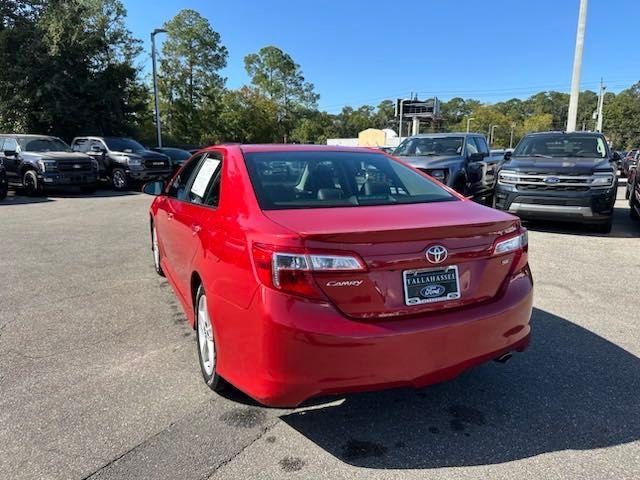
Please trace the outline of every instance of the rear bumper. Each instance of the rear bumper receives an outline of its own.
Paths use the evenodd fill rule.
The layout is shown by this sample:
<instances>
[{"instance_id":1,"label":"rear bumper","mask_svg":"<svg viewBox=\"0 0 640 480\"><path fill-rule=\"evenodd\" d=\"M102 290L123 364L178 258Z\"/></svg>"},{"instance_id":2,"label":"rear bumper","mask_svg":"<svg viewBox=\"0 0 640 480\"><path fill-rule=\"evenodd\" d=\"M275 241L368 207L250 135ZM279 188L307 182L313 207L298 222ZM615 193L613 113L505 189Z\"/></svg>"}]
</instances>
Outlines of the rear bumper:
<instances>
[{"instance_id":1,"label":"rear bumper","mask_svg":"<svg viewBox=\"0 0 640 480\"><path fill-rule=\"evenodd\" d=\"M496 208L507 211L525 219L567 221L592 224L605 223L611 218L616 198L617 184L612 188L600 190L592 190L584 192L553 191L527 192L518 191L515 187L498 185L496 189Z\"/></svg>"},{"instance_id":2,"label":"rear bumper","mask_svg":"<svg viewBox=\"0 0 640 480\"><path fill-rule=\"evenodd\" d=\"M256 322L243 339L244 344L238 347L250 354L240 357L237 350L229 355L225 354L230 348L224 332L216 331L216 337L220 337L219 373L244 392L264 404L274 406L294 406L313 396L405 386L419 387L451 379L467 369L510 351L521 351L528 347L532 306L532 280L528 268L525 272L511 278L508 286L500 298L492 302L456 312L432 314L420 317L364 322L346 318L330 304L296 299L262 287L258 292L247 316Z\"/></svg>"}]
</instances>

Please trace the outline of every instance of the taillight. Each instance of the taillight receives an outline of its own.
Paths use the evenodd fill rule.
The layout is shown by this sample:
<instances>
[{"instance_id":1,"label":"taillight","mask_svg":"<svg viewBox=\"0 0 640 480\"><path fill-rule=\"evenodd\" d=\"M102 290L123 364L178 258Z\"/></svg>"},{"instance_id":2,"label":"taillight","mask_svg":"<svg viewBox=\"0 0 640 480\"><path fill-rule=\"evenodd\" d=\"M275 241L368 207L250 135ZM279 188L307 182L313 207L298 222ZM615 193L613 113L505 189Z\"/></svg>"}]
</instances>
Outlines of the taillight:
<instances>
[{"instance_id":1,"label":"taillight","mask_svg":"<svg viewBox=\"0 0 640 480\"><path fill-rule=\"evenodd\" d=\"M518 272L528 264L528 233L526 229L522 228L518 233L507 238L499 239L494 246L493 255L501 255L509 253L516 253L517 255L514 260L514 265L511 272L515 273Z\"/></svg>"},{"instance_id":2,"label":"taillight","mask_svg":"<svg viewBox=\"0 0 640 480\"><path fill-rule=\"evenodd\" d=\"M261 244L253 244L253 257L259 279L266 286L279 290L310 298L324 299L324 295L317 286L313 278L313 272L347 272L362 271L366 268L363 262L357 256L308 251L303 249L291 248L281 250L276 246Z\"/></svg>"}]
</instances>

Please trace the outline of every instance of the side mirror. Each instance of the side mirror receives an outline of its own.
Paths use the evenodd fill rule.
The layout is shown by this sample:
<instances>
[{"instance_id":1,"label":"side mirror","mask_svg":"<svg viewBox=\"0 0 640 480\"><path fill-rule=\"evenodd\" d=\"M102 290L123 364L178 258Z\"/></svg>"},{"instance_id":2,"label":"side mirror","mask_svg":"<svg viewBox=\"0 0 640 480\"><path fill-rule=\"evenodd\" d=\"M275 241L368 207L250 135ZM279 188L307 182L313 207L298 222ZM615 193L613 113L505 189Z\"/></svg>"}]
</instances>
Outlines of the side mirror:
<instances>
[{"instance_id":1,"label":"side mirror","mask_svg":"<svg viewBox=\"0 0 640 480\"><path fill-rule=\"evenodd\" d=\"M484 160L485 156L485 154L481 153L477 152L479 153L474 153L469 155L468 158L470 162L480 162Z\"/></svg>"},{"instance_id":2,"label":"side mirror","mask_svg":"<svg viewBox=\"0 0 640 480\"><path fill-rule=\"evenodd\" d=\"M611 156L611 161L619 162L622 159L619 153L617 152L618 151L614 152L612 158Z\"/></svg>"},{"instance_id":3,"label":"side mirror","mask_svg":"<svg viewBox=\"0 0 640 480\"><path fill-rule=\"evenodd\" d=\"M165 183L162 181L153 181L144 184L142 190L143 193L154 196L159 196L163 194L165 187Z\"/></svg>"},{"instance_id":4,"label":"side mirror","mask_svg":"<svg viewBox=\"0 0 640 480\"><path fill-rule=\"evenodd\" d=\"M513 153L512 151L506 151L504 155L504 160L507 161L511 160Z\"/></svg>"},{"instance_id":5,"label":"side mirror","mask_svg":"<svg viewBox=\"0 0 640 480\"><path fill-rule=\"evenodd\" d=\"M17 155L17 151L13 150L5 150L4 153L5 156L8 157L15 157Z\"/></svg>"}]
</instances>

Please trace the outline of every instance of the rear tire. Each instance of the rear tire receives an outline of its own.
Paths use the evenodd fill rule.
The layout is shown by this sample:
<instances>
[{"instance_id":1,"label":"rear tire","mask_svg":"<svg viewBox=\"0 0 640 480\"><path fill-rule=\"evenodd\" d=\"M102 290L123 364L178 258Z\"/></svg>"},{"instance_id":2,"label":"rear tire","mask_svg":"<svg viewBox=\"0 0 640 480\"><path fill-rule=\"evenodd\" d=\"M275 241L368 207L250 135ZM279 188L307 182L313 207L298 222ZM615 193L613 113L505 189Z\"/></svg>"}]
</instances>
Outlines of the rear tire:
<instances>
[{"instance_id":1,"label":"rear tire","mask_svg":"<svg viewBox=\"0 0 640 480\"><path fill-rule=\"evenodd\" d=\"M25 193L28 196L39 196L43 194L44 189L42 184L37 177L37 173L33 170L27 170L23 175L23 182L22 182Z\"/></svg>"},{"instance_id":2,"label":"rear tire","mask_svg":"<svg viewBox=\"0 0 640 480\"><path fill-rule=\"evenodd\" d=\"M129 185L129 182L125 170L120 168L114 168L111 174L111 183L114 190L119 191L123 191L127 189Z\"/></svg>"},{"instance_id":3,"label":"rear tire","mask_svg":"<svg viewBox=\"0 0 640 480\"><path fill-rule=\"evenodd\" d=\"M198 288L195 299L194 313L196 320L196 343L201 371L204 380L208 387L214 391L218 392L222 391L226 386L226 382L216 373L217 359L217 351L212 322L209 313L206 294L202 284Z\"/></svg>"},{"instance_id":4,"label":"rear tire","mask_svg":"<svg viewBox=\"0 0 640 480\"><path fill-rule=\"evenodd\" d=\"M162 259L157 236L157 231L154 224L152 222L151 227L151 236L152 250L154 262L154 267L156 272L159 276L164 277L165 275L161 265L161 259Z\"/></svg>"}]
</instances>

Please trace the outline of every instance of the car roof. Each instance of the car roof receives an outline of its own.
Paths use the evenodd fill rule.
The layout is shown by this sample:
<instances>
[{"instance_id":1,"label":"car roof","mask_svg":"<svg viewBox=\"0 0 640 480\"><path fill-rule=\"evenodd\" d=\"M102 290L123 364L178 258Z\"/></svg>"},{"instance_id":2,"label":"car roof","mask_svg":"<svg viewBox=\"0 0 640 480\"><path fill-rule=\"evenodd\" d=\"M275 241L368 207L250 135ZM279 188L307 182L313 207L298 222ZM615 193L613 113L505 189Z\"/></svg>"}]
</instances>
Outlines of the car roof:
<instances>
[{"instance_id":1,"label":"car roof","mask_svg":"<svg viewBox=\"0 0 640 480\"><path fill-rule=\"evenodd\" d=\"M464 136L462 137L471 136L485 136L481 133L475 132L442 132L438 133L429 133L413 135L407 138L438 138L457 137Z\"/></svg>"},{"instance_id":2,"label":"car roof","mask_svg":"<svg viewBox=\"0 0 640 480\"><path fill-rule=\"evenodd\" d=\"M375 153L371 148L363 147L347 147L327 145L315 145L281 144L237 144L233 145L227 145L227 147L238 147L243 153L274 152L301 152L305 151L346 152ZM223 147L226 145L219 145Z\"/></svg>"},{"instance_id":3,"label":"car roof","mask_svg":"<svg viewBox=\"0 0 640 480\"><path fill-rule=\"evenodd\" d=\"M532 132L525 135L528 136L536 136L553 135L564 134L569 135L592 136L602 136L603 134L599 132L589 131L577 131L573 132L559 131L547 131L543 132Z\"/></svg>"}]
</instances>

